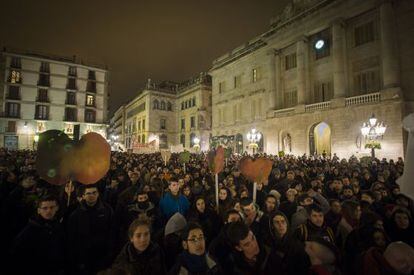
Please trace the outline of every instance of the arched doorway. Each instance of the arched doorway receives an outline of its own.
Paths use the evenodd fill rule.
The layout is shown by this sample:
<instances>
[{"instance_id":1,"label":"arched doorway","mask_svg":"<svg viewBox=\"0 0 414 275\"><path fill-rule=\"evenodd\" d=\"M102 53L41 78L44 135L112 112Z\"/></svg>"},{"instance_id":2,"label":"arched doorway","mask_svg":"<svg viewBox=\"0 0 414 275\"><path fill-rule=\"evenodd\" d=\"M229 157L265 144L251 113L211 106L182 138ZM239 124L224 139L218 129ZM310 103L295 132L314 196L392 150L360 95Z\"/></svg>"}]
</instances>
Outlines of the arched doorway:
<instances>
[{"instance_id":1,"label":"arched doorway","mask_svg":"<svg viewBox=\"0 0 414 275\"><path fill-rule=\"evenodd\" d=\"M235 149L235 153L242 154L243 152L243 138L242 134L238 133L236 136Z\"/></svg>"},{"instance_id":2,"label":"arched doorway","mask_svg":"<svg viewBox=\"0 0 414 275\"><path fill-rule=\"evenodd\" d=\"M328 157L331 153L331 130L328 124L324 122L314 124L310 129L309 134L309 141L310 155L321 155L325 152Z\"/></svg>"}]
</instances>

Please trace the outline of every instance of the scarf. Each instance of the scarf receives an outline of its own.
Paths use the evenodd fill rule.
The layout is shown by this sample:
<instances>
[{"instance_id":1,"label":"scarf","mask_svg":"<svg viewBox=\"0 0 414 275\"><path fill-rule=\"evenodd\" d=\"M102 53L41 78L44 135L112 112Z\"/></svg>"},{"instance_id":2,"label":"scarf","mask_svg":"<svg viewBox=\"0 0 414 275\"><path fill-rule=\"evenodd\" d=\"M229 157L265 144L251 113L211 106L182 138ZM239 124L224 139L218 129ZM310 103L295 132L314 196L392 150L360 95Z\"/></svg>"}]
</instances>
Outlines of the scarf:
<instances>
[{"instance_id":1,"label":"scarf","mask_svg":"<svg viewBox=\"0 0 414 275\"><path fill-rule=\"evenodd\" d=\"M201 255L201 256L188 253L188 251L184 251L181 256L181 258L183 262L184 267L188 269L190 273L200 273L207 272L209 268L208 267L207 263L206 256L205 254Z\"/></svg>"}]
</instances>

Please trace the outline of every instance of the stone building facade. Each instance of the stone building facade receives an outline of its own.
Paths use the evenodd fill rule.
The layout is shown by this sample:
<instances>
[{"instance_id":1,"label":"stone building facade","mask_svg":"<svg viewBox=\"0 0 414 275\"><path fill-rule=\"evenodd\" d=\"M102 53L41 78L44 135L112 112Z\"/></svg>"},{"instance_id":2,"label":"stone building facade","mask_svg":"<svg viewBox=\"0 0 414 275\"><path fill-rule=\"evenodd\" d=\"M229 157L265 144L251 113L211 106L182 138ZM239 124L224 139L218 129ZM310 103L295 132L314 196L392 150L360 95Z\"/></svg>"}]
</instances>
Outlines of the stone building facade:
<instances>
[{"instance_id":1,"label":"stone building facade","mask_svg":"<svg viewBox=\"0 0 414 275\"><path fill-rule=\"evenodd\" d=\"M381 142L382 149L377 151L377 157L396 158L404 154L405 135L401 123L403 116L414 111L414 51L411 46L414 41L414 2L406 0L385 1L381 0L295 0L272 20L270 29L214 61L210 73L212 77L213 103L212 117L213 123L212 135L223 140L240 152L248 150L247 132L255 127L263 136L258 148L265 152L275 154L281 151L297 155L306 154L336 153L342 157L369 155L370 150L364 148L365 141L361 134L360 127L373 114L387 125L387 130Z\"/></svg>"},{"instance_id":2,"label":"stone building facade","mask_svg":"<svg viewBox=\"0 0 414 275\"><path fill-rule=\"evenodd\" d=\"M169 81L165 81L161 83L154 83L149 79L144 89L132 100L123 107L120 107L113 116L110 130L125 147L127 149L132 149L135 144L142 144L151 142L155 140L155 148L160 149L167 149L172 145L183 144L184 149L192 149L195 136L200 139L200 146L202 150L208 150L211 127L211 78L207 75L202 73L198 76L187 81L179 83Z\"/></svg>"},{"instance_id":3,"label":"stone building facade","mask_svg":"<svg viewBox=\"0 0 414 275\"><path fill-rule=\"evenodd\" d=\"M108 96L108 73L106 69L76 63L74 59L33 54L22 54L10 52L2 52L0 58L0 145L12 149L31 149L35 147L38 134L46 130L55 129L64 130L70 137L81 136L87 132L94 131L106 136Z\"/></svg>"}]
</instances>

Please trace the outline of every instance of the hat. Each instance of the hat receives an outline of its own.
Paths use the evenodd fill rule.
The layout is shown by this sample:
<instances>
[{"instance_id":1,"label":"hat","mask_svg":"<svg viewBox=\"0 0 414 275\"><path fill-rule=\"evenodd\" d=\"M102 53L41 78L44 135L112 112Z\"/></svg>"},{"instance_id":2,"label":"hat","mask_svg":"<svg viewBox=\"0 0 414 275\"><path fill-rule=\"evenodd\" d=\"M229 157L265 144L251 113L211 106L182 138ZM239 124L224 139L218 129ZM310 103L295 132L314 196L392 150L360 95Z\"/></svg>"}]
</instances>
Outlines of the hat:
<instances>
[{"instance_id":1,"label":"hat","mask_svg":"<svg viewBox=\"0 0 414 275\"><path fill-rule=\"evenodd\" d=\"M178 212L177 212L169 219L165 227L164 236L166 236L170 234L179 232L183 230L186 227L187 223L187 222L184 216Z\"/></svg>"}]
</instances>

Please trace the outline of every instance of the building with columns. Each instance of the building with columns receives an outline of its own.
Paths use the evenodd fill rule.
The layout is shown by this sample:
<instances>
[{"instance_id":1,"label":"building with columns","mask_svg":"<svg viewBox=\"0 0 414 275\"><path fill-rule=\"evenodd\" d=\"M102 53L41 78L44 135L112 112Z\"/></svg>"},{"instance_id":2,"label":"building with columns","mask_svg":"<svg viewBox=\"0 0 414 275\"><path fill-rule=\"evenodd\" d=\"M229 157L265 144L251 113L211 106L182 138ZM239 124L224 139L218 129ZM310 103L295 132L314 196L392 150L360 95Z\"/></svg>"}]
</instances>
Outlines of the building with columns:
<instances>
[{"instance_id":1,"label":"building with columns","mask_svg":"<svg viewBox=\"0 0 414 275\"><path fill-rule=\"evenodd\" d=\"M371 153L364 146L366 142L361 135L361 127L373 114L387 125L387 130L381 141L382 149L377 151L377 157L397 158L403 155L406 136L401 124L403 116L414 111L414 51L412 47L414 40L414 1L404 0L293 0L282 12L272 19L269 30L248 41L243 45L214 60L210 73L212 77L213 108L212 113L213 126L212 135L239 152L249 150L246 134L253 127L264 136L259 143L259 150L274 154L282 151L296 155L307 154L337 153L340 157L361 156Z\"/></svg>"},{"instance_id":2,"label":"building with columns","mask_svg":"<svg viewBox=\"0 0 414 275\"><path fill-rule=\"evenodd\" d=\"M108 71L100 67L83 65L76 62L76 58L68 58L45 55L10 52L2 52L0 58L0 146L12 149L33 149L39 133L52 129L64 130L72 138L93 131L106 136L108 99Z\"/></svg>"},{"instance_id":3,"label":"building with columns","mask_svg":"<svg viewBox=\"0 0 414 275\"><path fill-rule=\"evenodd\" d=\"M211 79L209 75L202 73L200 75L189 80L178 83L179 82L165 81L160 83L156 83L149 79L144 89L132 100L117 110L111 120L110 132L117 136L118 142L122 144L127 149L132 149L137 144L142 144L151 142L155 140L155 148L160 149L166 149L173 145L182 144L185 149L192 149L194 145L194 137L200 139L200 150L208 150L211 130Z\"/></svg>"}]
</instances>

